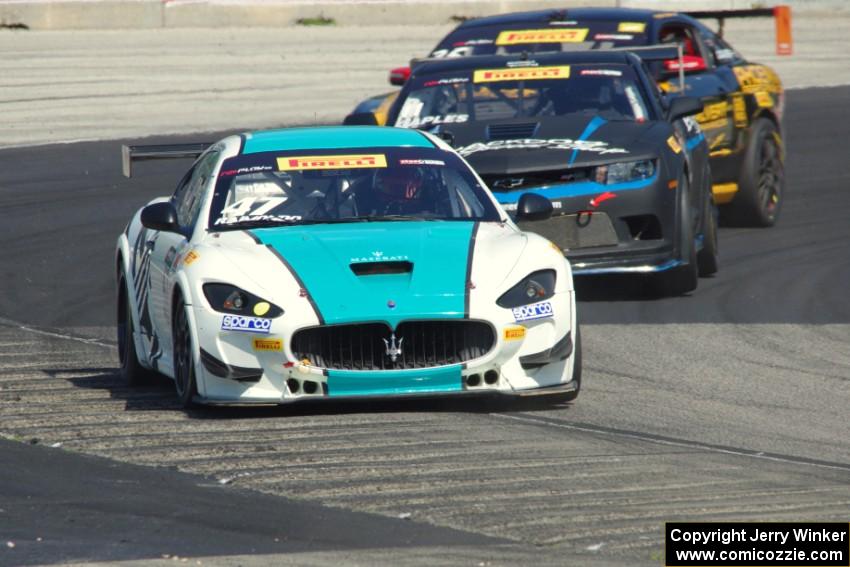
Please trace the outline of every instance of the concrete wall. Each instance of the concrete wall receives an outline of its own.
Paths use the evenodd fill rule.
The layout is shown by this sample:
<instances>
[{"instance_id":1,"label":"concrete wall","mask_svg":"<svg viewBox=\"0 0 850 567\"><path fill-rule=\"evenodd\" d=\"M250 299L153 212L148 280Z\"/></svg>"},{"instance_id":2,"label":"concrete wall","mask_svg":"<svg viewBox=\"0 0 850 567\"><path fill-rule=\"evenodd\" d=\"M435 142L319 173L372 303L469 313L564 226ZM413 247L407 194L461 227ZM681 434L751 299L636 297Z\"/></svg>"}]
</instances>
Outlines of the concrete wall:
<instances>
[{"instance_id":1,"label":"concrete wall","mask_svg":"<svg viewBox=\"0 0 850 567\"><path fill-rule=\"evenodd\" d=\"M244 27L280 27L294 25L297 19L322 15L342 25L375 25L442 24L451 23L453 16L471 17L522 10L584 6L606 6L641 7L663 9L724 9L787 4L795 11L823 13L834 11L850 11L850 1L846 0L541 0L461 0L451 1L429 0L327 0L315 2L300 0L6 0L0 0L0 25L22 24L34 30L91 29L136 29L196 27L203 28Z\"/></svg>"}]
</instances>

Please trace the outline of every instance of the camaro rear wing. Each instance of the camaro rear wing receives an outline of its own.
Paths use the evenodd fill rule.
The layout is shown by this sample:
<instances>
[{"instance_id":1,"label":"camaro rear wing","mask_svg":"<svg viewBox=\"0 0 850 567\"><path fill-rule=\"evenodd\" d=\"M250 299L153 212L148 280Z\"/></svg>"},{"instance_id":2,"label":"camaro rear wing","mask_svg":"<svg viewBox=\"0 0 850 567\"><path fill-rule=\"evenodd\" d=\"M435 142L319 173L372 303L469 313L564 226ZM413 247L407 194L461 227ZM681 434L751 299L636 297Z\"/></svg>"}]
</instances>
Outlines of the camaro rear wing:
<instances>
[{"instance_id":1,"label":"camaro rear wing","mask_svg":"<svg viewBox=\"0 0 850 567\"><path fill-rule=\"evenodd\" d=\"M750 9L728 10L688 11L682 13L691 17L699 19L715 19L718 24L718 35L723 38L725 20L730 19L768 17L773 17L775 22L776 40L776 54L781 55L792 55L791 14L790 6L780 5L771 8L756 8Z\"/></svg>"},{"instance_id":2,"label":"camaro rear wing","mask_svg":"<svg viewBox=\"0 0 850 567\"><path fill-rule=\"evenodd\" d=\"M150 145L122 145L122 171L124 176L128 178L132 176L132 163L136 161L141 161L163 159L177 159L196 158L204 152L212 143L208 142L201 143L168 144Z\"/></svg>"}]
</instances>

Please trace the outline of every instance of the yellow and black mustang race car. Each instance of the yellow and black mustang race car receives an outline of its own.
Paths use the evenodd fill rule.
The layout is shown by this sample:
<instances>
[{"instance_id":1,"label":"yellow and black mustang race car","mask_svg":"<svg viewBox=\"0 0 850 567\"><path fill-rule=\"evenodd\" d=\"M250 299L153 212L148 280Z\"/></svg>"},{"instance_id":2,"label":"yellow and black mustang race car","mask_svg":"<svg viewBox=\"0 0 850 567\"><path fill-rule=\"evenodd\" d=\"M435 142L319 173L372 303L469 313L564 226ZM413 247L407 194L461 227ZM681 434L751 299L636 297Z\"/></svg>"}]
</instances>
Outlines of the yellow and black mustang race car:
<instances>
[{"instance_id":1,"label":"yellow and black mustang race car","mask_svg":"<svg viewBox=\"0 0 850 567\"><path fill-rule=\"evenodd\" d=\"M656 64L653 73L661 89L668 93L668 99L680 94L698 97L704 102L704 111L696 117L706 137L710 151L714 199L726 224L758 226L770 226L775 223L781 208L784 189L784 146L782 138L783 87L776 73L766 66L749 62L713 31L693 17L682 13L613 8L577 8L566 10L549 10L517 13L481 18L464 22L443 39L429 55L429 59L455 57L595 49L628 48L673 42L682 46L682 57ZM370 98L359 105L346 119L346 123L383 123L397 92ZM411 68L398 68L389 73L391 84L404 84ZM701 17L731 17L753 14L753 10L695 14Z\"/></svg>"}]
</instances>

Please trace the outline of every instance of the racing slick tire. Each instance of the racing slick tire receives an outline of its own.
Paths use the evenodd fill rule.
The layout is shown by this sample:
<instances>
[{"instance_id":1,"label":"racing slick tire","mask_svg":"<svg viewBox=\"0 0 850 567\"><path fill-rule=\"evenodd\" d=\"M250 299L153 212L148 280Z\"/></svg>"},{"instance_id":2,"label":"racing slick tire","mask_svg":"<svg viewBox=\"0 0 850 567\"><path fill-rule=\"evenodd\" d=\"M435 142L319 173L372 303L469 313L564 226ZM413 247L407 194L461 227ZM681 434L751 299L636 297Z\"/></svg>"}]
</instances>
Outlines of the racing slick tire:
<instances>
[{"instance_id":1,"label":"racing slick tire","mask_svg":"<svg viewBox=\"0 0 850 567\"><path fill-rule=\"evenodd\" d=\"M739 184L739 190L732 202L724 207L723 216L724 224L736 226L770 227L774 225L779 215L783 201L785 184L784 167L781 152L781 142L777 127L770 119L758 118L753 125L751 139L745 154Z\"/></svg>"},{"instance_id":2,"label":"racing slick tire","mask_svg":"<svg viewBox=\"0 0 850 567\"><path fill-rule=\"evenodd\" d=\"M702 215L702 226L703 246L697 255L698 273L701 278L715 274L718 270L719 265L718 258L718 214L716 205L714 203L710 188L712 183L708 182L705 186L709 188L705 193Z\"/></svg>"},{"instance_id":3,"label":"racing slick tire","mask_svg":"<svg viewBox=\"0 0 850 567\"><path fill-rule=\"evenodd\" d=\"M681 194L680 213L680 241L681 259L687 263L655 275L656 292L664 296L679 296L697 289L699 273L695 239L695 225L689 199L690 187L687 174L681 177L678 185Z\"/></svg>"},{"instance_id":4,"label":"racing slick tire","mask_svg":"<svg viewBox=\"0 0 850 567\"><path fill-rule=\"evenodd\" d=\"M195 406L194 399L197 393L196 375L194 361L194 353L188 319L186 313L186 307L182 296L178 296L173 316L172 327L174 362L174 381L179 402L185 410Z\"/></svg>"},{"instance_id":5,"label":"racing slick tire","mask_svg":"<svg viewBox=\"0 0 850 567\"><path fill-rule=\"evenodd\" d=\"M574 401L578 397L581 388L582 370L582 351L580 329L578 322L576 322L574 349L574 366L572 378L576 385L576 389L572 392L552 394L547 401L554 404L566 403Z\"/></svg>"},{"instance_id":6,"label":"racing slick tire","mask_svg":"<svg viewBox=\"0 0 850 567\"><path fill-rule=\"evenodd\" d=\"M145 368L139 363L135 343L133 336L135 330L132 317L130 302L128 296L126 277L121 270L118 280L117 323L116 328L119 360L120 366L119 373L122 381L131 386L139 386L150 382L153 372Z\"/></svg>"}]
</instances>

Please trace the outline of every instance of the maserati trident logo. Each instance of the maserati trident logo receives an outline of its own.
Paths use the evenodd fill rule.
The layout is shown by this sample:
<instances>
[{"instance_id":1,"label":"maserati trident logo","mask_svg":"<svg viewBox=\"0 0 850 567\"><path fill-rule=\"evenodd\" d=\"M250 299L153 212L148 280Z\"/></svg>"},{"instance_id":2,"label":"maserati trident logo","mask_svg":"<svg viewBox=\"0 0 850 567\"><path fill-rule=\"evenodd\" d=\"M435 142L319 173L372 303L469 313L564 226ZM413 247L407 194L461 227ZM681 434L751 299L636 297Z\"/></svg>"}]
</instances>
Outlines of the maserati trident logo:
<instances>
[{"instance_id":1,"label":"maserati trident logo","mask_svg":"<svg viewBox=\"0 0 850 567\"><path fill-rule=\"evenodd\" d=\"M399 338L396 343L396 337L394 331L391 335L390 340L384 339L383 340L386 346L386 355L390 358L391 362L396 362L397 358L402 354L402 348L403 338Z\"/></svg>"}]
</instances>

